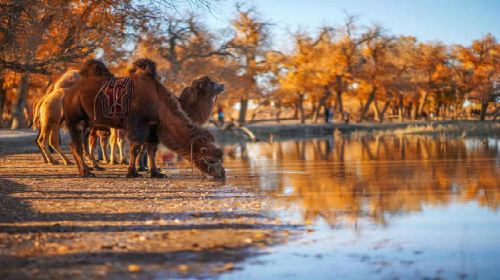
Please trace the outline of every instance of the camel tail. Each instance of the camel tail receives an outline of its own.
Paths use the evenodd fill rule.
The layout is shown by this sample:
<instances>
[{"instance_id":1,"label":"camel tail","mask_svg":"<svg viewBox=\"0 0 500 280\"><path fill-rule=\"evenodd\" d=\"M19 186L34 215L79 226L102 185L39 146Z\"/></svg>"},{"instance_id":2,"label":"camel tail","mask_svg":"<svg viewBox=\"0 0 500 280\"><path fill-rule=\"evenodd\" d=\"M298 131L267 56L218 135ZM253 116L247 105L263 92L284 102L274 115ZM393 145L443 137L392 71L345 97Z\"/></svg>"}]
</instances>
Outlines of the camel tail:
<instances>
[{"instance_id":1,"label":"camel tail","mask_svg":"<svg viewBox=\"0 0 500 280\"><path fill-rule=\"evenodd\" d=\"M41 104L41 99L40 99L33 104L32 109L33 115L33 119L31 123L31 128L34 130L40 128L39 112L39 108Z\"/></svg>"}]
</instances>

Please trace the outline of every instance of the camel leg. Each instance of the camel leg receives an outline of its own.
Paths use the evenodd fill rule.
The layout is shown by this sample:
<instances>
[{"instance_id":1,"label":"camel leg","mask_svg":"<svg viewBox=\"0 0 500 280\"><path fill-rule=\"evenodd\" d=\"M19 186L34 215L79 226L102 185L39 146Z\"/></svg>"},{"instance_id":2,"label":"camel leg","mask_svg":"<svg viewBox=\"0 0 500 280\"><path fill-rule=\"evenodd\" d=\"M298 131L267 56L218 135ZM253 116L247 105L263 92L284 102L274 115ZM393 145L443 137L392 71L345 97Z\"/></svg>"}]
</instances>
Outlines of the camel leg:
<instances>
[{"instance_id":1,"label":"camel leg","mask_svg":"<svg viewBox=\"0 0 500 280\"><path fill-rule=\"evenodd\" d=\"M108 139L110 137L105 137L101 136L100 139L100 144L103 155L103 160L105 163L109 163L109 160L107 151L107 147Z\"/></svg>"},{"instance_id":2,"label":"camel leg","mask_svg":"<svg viewBox=\"0 0 500 280\"><path fill-rule=\"evenodd\" d=\"M38 143L41 148L43 153L47 159L49 163L53 164L57 164L58 163L52 156L49 150L48 149L48 145L50 134L51 133L50 128L45 127L47 126L42 126L40 136L38 139Z\"/></svg>"},{"instance_id":3,"label":"camel leg","mask_svg":"<svg viewBox=\"0 0 500 280\"><path fill-rule=\"evenodd\" d=\"M45 154L45 150L44 152L43 148L41 144L42 143L41 132L41 127L38 131L38 134L35 142L38 147L39 148L42 155L43 159L45 163L49 163L49 161Z\"/></svg>"},{"instance_id":4,"label":"camel leg","mask_svg":"<svg viewBox=\"0 0 500 280\"><path fill-rule=\"evenodd\" d=\"M120 163L123 164L128 164L127 160L124 153L124 145L125 139L122 137L117 136L117 140L119 152Z\"/></svg>"},{"instance_id":5,"label":"camel leg","mask_svg":"<svg viewBox=\"0 0 500 280\"><path fill-rule=\"evenodd\" d=\"M60 128L58 127L52 131L50 137L49 141L49 145L52 147L61 158L65 165L69 165L72 163L71 162L64 154L61 149L59 139Z\"/></svg>"},{"instance_id":6,"label":"camel leg","mask_svg":"<svg viewBox=\"0 0 500 280\"><path fill-rule=\"evenodd\" d=\"M139 153L141 148L141 144L132 143L131 141L130 146L130 161L128 169L127 178L131 178L142 177L137 171L136 166L136 160L137 156Z\"/></svg>"},{"instance_id":7,"label":"camel leg","mask_svg":"<svg viewBox=\"0 0 500 280\"><path fill-rule=\"evenodd\" d=\"M109 143L110 143L110 160L111 164L117 164L118 162L116 158L116 154L117 138L116 130L114 129L109 130L111 131Z\"/></svg>"},{"instance_id":8,"label":"camel leg","mask_svg":"<svg viewBox=\"0 0 500 280\"><path fill-rule=\"evenodd\" d=\"M148 165L150 170L151 178L166 178L167 176L159 171L156 165L156 153L158 149L158 143L152 143L150 142L146 144L147 153L148 157Z\"/></svg>"},{"instance_id":9,"label":"camel leg","mask_svg":"<svg viewBox=\"0 0 500 280\"><path fill-rule=\"evenodd\" d=\"M136 159L136 166L138 166L138 171L146 171L147 169L143 159L144 155L146 151L146 146L144 145L142 145L138 155Z\"/></svg>"},{"instance_id":10,"label":"camel leg","mask_svg":"<svg viewBox=\"0 0 500 280\"><path fill-rule=\"evenodd\" d=\"M85 157L87 157L92 164L94 170L101 171L105 170L105 169L99 166L97 161L96 161L94 156L97 138L97 136L90 134L88 138L88 141L83 141L85 147L83 150Z\"/></svg>"},{"instance_id":11,"label":"camel leg","mask_svg":"<svg viewBox=\"0 0 500 280\"><path fill-rule=\"evenodd\" d=\"M89 154L87 157L92 164L95 159L95 151L97 139L97 136L90 134L88 138L88 146L84 148L86 149L84 150L88 150Z\"/></svg>"},{"instance_id":12,"label":"camel leg","mask_svg":"<svg viewBox=\"0 0 500 280\"><path fill-rule=\"evenodd\" d=\"M75 159L79 172L79 176L84 177L95 177L95 175L89 171L89 169L85 162L83 158L84 149L83 146L84 146L82 136L83 131L78 128L78 124L69 124L71 139L70 145L71 151Z\"/></svg>"}]
</instances>

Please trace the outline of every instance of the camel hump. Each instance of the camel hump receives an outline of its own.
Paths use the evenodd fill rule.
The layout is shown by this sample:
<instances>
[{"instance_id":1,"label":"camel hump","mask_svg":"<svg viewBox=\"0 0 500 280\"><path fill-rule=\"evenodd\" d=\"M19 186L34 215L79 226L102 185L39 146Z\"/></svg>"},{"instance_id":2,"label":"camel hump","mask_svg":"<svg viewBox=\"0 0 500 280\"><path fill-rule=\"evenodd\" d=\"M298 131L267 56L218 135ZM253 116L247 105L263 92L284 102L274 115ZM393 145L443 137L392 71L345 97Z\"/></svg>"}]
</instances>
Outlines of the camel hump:
<instances>
[{"instance_id":1,"label":"camel hump","mask_svg":"<svg viewBox=\"0 0 500 280\"><path fill-rule=\"evenodd\" d=\"M75 70L68 70L54 83L52 91L53 90L63 88L69 88L73 86L80 78L80 74L79 71Z\"/></svg>"},{"instance_id":2,"label":"camel hump","mask_svg":"<svg viewBox=\"0 0 500 280\"><path fill-rule=\"evenodd\" d=\"M133 62L129 70L130 75L134 74L138 75L140 74L144 74L150 76L156 80L157 76L156 63L152 60L148 58L142 58Z\"/></svg>"},{"instance_id":3,"label":"camel hump","mask_svg":"<svg viewBox=\"0 0 500 280\"><path fill-rule=\"evenodd\" d=\"M102 61L95 59L87 59L82 66L79 71L81 76L85 77L96 76L113 76L109 69L106 66Z\"/></svg>"}]
</instances>

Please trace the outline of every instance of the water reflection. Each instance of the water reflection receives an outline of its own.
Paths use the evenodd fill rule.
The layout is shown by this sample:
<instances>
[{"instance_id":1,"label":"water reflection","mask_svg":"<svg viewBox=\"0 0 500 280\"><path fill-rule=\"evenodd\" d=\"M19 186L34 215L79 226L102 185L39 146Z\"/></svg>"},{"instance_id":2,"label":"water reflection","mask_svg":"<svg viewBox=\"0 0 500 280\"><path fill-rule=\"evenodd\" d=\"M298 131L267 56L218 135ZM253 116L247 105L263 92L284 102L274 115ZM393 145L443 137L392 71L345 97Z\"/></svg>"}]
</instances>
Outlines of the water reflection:
<instances>
[{"instance_id":1,"label":"water reflection","mask_svg":"<svg viewBox=\"0 0 500 280\"><path fill-rule=\"evenodd\" d=\"M500 204L500 140L491 138L451 138L416 136L346 138L336 136L322 139L285 141L270 143L244 143L225 146L228 185L252 187L267 194L269 204L267 208L285 222L304 224L306 229L297 239L273 248L271 252L245 264L242 269L223 275L222 279L456 279L497 279L500 272L497 262L500 257L500 215L498 211ZM176 163L180 162L178 158L171 157Z\"/></svg>"},{"instance_id":2,"label":"water reflection","mask_svg":"<svg viewBox=\"0 0 500 280\"><path fill-rule=\"evenodd\" d=\"M472 139L413 136L358 138L354 139L339 137L299 141L287 141L271 143L244 143L225 146L226 164L230 170L229 174L236 177L228 179L230 184L254 184L275 196L276 206L288 208L298 208L304 223L309 224L324 220L331 226L346 224L357 226L360 219L366 219L373 224L386 225L392 216L421 211L424 206L438 206L458 202L475 201L482 207L497 210L500 204L500 162L499 141L494 139Z\"/></svg>"}]
</instances>

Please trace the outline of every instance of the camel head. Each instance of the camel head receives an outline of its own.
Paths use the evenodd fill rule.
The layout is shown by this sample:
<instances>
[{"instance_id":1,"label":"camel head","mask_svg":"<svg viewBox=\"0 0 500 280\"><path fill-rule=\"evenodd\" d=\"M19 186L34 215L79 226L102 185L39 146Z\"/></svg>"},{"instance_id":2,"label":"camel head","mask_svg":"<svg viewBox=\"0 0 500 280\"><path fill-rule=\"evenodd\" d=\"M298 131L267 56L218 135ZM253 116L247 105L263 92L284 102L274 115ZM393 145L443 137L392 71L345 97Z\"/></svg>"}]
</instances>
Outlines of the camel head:
<instances>
[{"instance_id":1,"label":"camel head","mask_svg":"<svg viewBox=\"0 0 500 280\"><path fill-rule=\"evenodd\" d=\"M200 98L205 97L211 98L223 92L224 90L224 84L214 82L207 76L201 76L194 80L189 88L191 92L191 99L196 100Z\"/></svg>"},{"instance_id":2,"label":"camel head","mask_svg":"<svg viewBox=\"0 0 500 280\"><path fill-rule=\"evenodd\" d=\"M213 136L200 136L194 139L192 143L192 162L202 173L213 177L217 179L221 179L225 178L225 170L223 164L223 153L222 149L217 146L214 141Z\"/></svg>"}]
</instances>

